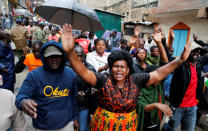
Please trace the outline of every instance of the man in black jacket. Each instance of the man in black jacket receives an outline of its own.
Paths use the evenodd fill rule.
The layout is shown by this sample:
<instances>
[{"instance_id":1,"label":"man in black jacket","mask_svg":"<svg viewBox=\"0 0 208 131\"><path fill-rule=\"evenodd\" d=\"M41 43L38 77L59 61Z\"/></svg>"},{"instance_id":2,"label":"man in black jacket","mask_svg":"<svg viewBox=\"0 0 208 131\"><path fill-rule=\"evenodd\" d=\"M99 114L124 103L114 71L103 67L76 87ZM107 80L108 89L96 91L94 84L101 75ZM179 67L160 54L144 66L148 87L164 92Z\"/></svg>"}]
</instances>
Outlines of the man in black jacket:
<instances>
[{"instance_id":1,"label":"man in black jacket","mask_svg":"<svg viewBox=\"0 0 208 131\"><path fill-rule=\"evenodd\" d=\"M78 120L79 120L80 127L80 131L88 131L87 124L88 124L87 119L88 121L88 114L90 106L90 100L91 90L91 86L78 76L77 77L77 78L78 96L78 102L79 116ZM78 45L76 46L75 46L74 50L79 58L88 69L94 72L96 72L96 71L92 65L86 62L85 57L84 49L79 45Z\"/></svg>"},{"instance_id":2,"label":"man in black jacket","mask_svg":"<svg viewBox=\"0 0 208 131\"><path fill-rule=\"evenodd\" d=\"M8 32L4 31L0 31L0 74L2 77L3 81L3 85L0 86L0 88L8 89L9 90L13 92L14 90L15 77L14 66L14 55L12 49L10 45L11 40L11 36Z\"/></svg>"},{"instance_id":3,"label":"man in black jacket","mask_svg":"<svg viewBox=\"0 0 208 131\"><path fill-rule=\"evenodd\" d=\"M189 57L186 62L185 62L174 71L173 77L170 90L170 105L173 111L173 115L168 122L164 125L163 130L164 131L172 131L176 130L177 126L181 123L181 129L185 131L194 131L194 130L196 123L196 118L197 106L196 95L198 91L202 88L203 88L203 78L201 75L202 70L204 65L208 63L208 55L203 56L199 58L200 51L200 47L197 45L193 43L192 46L192 50Z\"/></svg>"}]
</instances>

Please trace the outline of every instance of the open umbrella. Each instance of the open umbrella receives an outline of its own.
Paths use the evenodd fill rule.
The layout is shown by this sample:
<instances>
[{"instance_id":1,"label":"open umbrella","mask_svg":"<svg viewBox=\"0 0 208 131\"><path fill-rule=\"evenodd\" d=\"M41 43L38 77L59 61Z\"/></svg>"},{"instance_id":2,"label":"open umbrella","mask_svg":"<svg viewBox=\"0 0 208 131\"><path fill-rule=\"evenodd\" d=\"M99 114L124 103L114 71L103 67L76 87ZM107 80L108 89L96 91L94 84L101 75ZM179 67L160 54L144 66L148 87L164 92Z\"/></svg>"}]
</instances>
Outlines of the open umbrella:
<instances>
[{"instance_id":1,"label":"open umbrella","mask_svg":"<svg viewBox=\"0 0 208 131\"><path fill-rule=\"evenodd\" d=\"M28 17L32 17L33 15L31 12L25 9L16 9L13 11L17 14L24 15L22 16Z\"/></svg>"},{"instance_id":2,"label":"open umbrella","mask_svg":"<svg viewBox=\"0 0 208 131\"><path fill-rule=\"evenodd\" d=\"M35 13L39 14L40 16L44 18L48 21L62 26L63 25L66 23L71 24L73 27L75 29L87 31L93 31L104 30L95 11L92 9L86 6L80 4L75 0L50 0L42 4L37 8L36 7Z\"/></svg>"}]
</instances>

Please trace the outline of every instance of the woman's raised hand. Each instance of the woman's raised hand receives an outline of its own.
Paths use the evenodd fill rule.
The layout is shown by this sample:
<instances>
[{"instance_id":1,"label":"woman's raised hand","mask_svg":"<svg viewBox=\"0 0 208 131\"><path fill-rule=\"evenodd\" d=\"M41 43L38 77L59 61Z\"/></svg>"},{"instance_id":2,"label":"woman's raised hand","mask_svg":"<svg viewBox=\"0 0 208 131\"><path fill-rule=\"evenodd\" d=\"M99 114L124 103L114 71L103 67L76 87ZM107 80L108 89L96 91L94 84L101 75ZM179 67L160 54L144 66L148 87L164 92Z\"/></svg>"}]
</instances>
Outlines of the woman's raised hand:
<instances>
[{"instance_id":1,"label":"woman's raised hand","mask_svg":"<svg viewBox=\"0 0 208 131\"><path fill-rule=\"evenodd\" d=\"M163 37L161 32L157 33L155 33L152 35L153 39L156 43L157 44L162 42L162 37Z\"/></svg>"}]
</instances>

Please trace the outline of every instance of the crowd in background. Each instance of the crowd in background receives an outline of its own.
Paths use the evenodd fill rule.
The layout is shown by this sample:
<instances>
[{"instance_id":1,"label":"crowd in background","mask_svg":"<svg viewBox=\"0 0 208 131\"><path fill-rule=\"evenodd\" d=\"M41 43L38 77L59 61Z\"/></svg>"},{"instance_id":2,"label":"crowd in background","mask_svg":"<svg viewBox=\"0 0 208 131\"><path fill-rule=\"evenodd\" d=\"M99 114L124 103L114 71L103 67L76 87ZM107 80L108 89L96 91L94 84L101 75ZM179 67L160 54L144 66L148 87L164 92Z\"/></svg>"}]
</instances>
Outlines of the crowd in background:
<instances>
[{"instance_id":1,"label":"crowd in background","mask_svg":"<svg viewBox=\"0 0 208 131\"><path fill-rule=\"evenodd\" d=\"M112 30L109 36L105 38L97 38L94 32L79 31L71 30L70 26L61 27L53 24L27 18L14 20L10 15L5 15L1 14L0 21L0 72L2 81L0 93L0 106L1 104L0 115L4 112L5 117L0 117L4 122L0 124L0 130L10 130L14 129L18 131L27 130L27 123L23 115L23 111L33 118L33 122L34 130L40 131L45 130L56 130L65 131L74 128L82 131L93 130L130 130L159 131L164 115L169 117L168 122L163 126L162 130L167 131L175 130L181 122L181 130L193 131L196 125L203 127L199 120L202 114L208 112L207 101L207 90L208 54L208 44L198 39L198 36L194 35L193 36L195 42L190 47L186 47L181 57L173 56L173 43L175 36L174 31L171 30L169 43L167 43L166 36L161 28L156 28L154 34L150 34L146 40L140 36L141 28L135 28L134 33L129 40L119 37L116 30ZM13 93L15 86L15 74L22 72L27 67L29 72L16 98ZM165 100L169 101L170 105L165 104ZM188 53L189 48L192 50Z\"/></svg>"}]
</instances>

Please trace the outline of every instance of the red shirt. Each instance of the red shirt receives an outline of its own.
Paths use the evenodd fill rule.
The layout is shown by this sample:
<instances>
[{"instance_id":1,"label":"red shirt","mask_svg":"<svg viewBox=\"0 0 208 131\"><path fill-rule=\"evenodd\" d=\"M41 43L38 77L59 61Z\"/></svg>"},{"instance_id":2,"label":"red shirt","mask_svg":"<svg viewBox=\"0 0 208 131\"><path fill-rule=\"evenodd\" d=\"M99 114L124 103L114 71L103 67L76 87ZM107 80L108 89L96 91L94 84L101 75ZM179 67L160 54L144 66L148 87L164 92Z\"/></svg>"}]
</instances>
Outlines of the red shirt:
<instances>
[{"instance_id":1,"label":"red shirt","mask_svg":"<svg viewBox=\"0 0 208 131\"><path fill-rule=\"evenodd\" d=\"M61 37L57 34L53 36L52 35L51 33L48 38L49 41L54 40L57 42L59 41L59 37Z\"/></svg>"},{"instance_id":2,"label":"red shirt","mask_svg":"<svg viewBox=\"0 0 208 131\"><path fill-rule=\"evenodd\" d=\"M88 47L90 43L90 40L82 38L78 39L76 39L75 42L79 43L79 45L83 47L85 53L86 55L89 51L88 52Z\"/></svg>"},{"instance_id":3,"label":"red shirt","mask_svg":"<svg viewBox=\"0 0 208 131\"><path fill-rule=\"evenodd\" d=\"M188 87L186 91L183 99L181 105L180 103L180 107L192 107L197 105L196 95L197 81L197 77L196 64L195 66L191 64L190 63L191 75L191 80Z\"/></svg>"}]
</instances>

